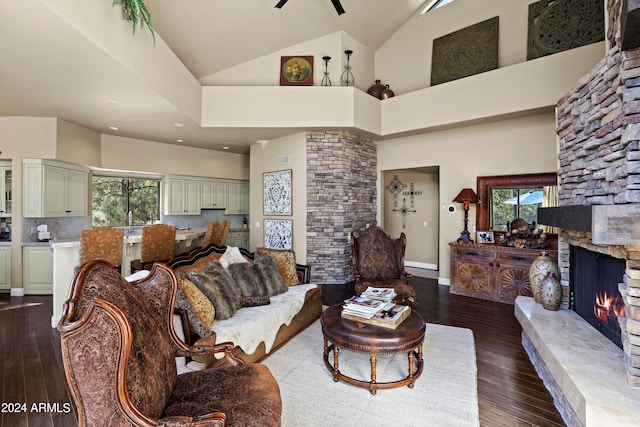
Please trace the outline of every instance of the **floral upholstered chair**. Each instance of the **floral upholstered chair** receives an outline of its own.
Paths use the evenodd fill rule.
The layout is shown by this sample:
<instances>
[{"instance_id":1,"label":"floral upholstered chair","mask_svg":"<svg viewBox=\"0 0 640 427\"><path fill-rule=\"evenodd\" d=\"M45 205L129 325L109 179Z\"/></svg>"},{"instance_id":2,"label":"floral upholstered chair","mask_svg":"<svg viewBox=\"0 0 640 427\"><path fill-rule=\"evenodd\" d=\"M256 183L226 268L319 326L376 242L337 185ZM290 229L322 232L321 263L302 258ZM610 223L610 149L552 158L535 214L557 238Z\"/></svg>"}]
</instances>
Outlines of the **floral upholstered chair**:
<instances>
[{"instance_id":1,"label":"floral upholstered chair","mask_svg":"<svg viewBox=\"0 0 640 427\"><path fill-rule=\"evenodd\" d=\"M103 426L273 426L279 426L282 406L278 384L266 366L261 364L246 365L230 353L234 345L228 342L209 346L189 347L176 336L172 323L178 281L172 271L162 264L155 264L145 279L129 283L105 260L93 260L78 269L73 279L58 328L61 334L62 357L68 384L75 402L80 425ZM231 366L177 374L175 357L220 353L224 354Z\"/></svg>"},{"instance_id":2,"label":"floral upholstered chair","mask_svg":"<svg viewBox=\"0 0 640 427\"><path fill-rule=\"evenodd\" d=\"M406 237L403 232L398 239L393 239L381 228L377 226L370 226L357 237L352 233L351 242L355 281L355 287L356 295L360 295L367 287L375 287L394 288L397 295L395 301L406 305L417 306L416 290L410 284L411 275L405 270L404 261L406 242Z\"/></svg>"},{"instance_id":3,"label":"floral upholstered chair","mask_svg":"<svg viewBox=\"0 0 640 427\"><path fill-rule=\"evenodd\" d=\"M131 273L142 270L150 270L153 263L160 262L160 263L167 262L174 258L175 248L176 227L164 224L156 224L143 228L141 239L141 258L131 261Z\"/></svg>"}]
</instances>

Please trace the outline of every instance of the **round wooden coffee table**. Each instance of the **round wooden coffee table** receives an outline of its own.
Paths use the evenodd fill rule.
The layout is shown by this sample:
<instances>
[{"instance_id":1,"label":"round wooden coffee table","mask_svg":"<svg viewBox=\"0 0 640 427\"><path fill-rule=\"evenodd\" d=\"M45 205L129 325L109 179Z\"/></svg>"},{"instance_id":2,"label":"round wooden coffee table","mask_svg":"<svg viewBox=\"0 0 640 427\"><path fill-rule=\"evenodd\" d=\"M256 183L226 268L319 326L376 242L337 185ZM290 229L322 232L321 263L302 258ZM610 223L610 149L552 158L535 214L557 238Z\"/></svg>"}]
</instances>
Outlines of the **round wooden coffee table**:
<instances>
[{"instance_id":1,"label":"round wooden coffee table","mask_svg":"<svg viewBox=\"0 0 640 427\"><path fill-rule=\"evenodd\" d=\"M370 389L370 394L376 394L377 389L385 389L399 387L406 385L412 389L417 378L421 375L423 368L423 360L422 347L425 336L426 326L425 321L419 313L413 310L407 318L395 329L391 329L341 318L342 304L338 304L328 308L322 313L321 322L324 339L324 360L326 368L332 373L334 382L341 380L353 385ZM376 382L376 366L378 354L403 353L408 352L408 376L397 381L385 382ZM339 357L340 349L347 349L359 352L370 354L371 377L369 381L352 378L341 373L339 369ZM333 352L333 365L329 360L329 352Z\"/></svg>"}]
</instances>

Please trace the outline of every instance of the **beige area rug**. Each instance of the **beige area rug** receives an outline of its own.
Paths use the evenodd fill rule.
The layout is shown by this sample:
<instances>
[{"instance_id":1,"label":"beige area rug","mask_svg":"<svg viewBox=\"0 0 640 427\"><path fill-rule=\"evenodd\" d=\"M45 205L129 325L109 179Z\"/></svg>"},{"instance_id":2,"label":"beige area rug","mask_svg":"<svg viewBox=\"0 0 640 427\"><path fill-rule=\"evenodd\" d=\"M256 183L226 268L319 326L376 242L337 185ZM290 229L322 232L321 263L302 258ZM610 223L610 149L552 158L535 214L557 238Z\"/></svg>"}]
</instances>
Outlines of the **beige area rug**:
<instances>
[{"instance_id":1,"label":"beige area rug","mask_svg":"<svg viewBox=\"0 0 640 427\"><path fill-rule=\"evenodd\" d=\"M405 387L377 391L377 395L371 395L367 389L353 386L343 382L334 382L323 361L323 340L319 319L263 362L268 366L280 385L283 404L282 427L297 427L327 425L355 427L384 426L436 426L440 427L479 426L477 387L477 371L474 340L471 330L467 329L428 324L423 350L424 368L413 389ZM379 355L377 367L377 382L384 382L406 377L408 368L407 355L403 353L398 355ZM360 379L370 379L369 355L341 349L339 366L342 373Z\"/></svg>"}]
</instances>

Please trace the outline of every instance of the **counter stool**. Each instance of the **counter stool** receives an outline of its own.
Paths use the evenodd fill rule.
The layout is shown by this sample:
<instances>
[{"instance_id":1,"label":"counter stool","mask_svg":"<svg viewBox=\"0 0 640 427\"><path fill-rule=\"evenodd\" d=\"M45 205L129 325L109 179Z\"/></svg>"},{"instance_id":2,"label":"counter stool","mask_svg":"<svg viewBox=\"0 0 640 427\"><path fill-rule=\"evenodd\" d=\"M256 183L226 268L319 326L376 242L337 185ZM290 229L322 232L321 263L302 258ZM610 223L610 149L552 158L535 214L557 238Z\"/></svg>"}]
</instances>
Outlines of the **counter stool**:
<instances>
[{"instance_id":1,"label":"counter stool","mask_svg":"<svg viewBox=\"0 0 640 427\"><path fill-rule=\"evenodd\" d=\"M202 247L205 247L213 243L214 236L217 235L220 224L218 221L214 221L209 224L203 240Z\"/></svg>"},{"instance_id":2,"label":"counter stool","mask_svg":"<svg viewBox=\"0 0 640 427\"><path fill-rule=\"evenodd\" d=\"M226 246L226 242L230 228L230 221L226 219L222 221L222 222L214 234L211 243L221 247Z\"/></svg>"},{"instance_id":3,"label":"counter stool","mask_svg":"<svg viewBox=\"0 0 640 427\"><path fill-rule=\"evenodd\" d=\"M82 230L80 236L80 255L79 263L82 265L92 259L104 259L110 263L121 273L121 268L123 252L123 248L124 228L95 228Z\"/></svg>"},{"instance_id":4,"label":"counter stool","mask_svg":"<svg viewBox=\"0 0 640 427\"><path fill-rule=\"evenodd\" d=\"M157 262L163 263L169 261L174 258L176 227L164 224L156 224L143 228L142 232L141 251L141 258L131 261L131 274L141 270L150 270L153 264Z\"/></svg>"}]
</instances>

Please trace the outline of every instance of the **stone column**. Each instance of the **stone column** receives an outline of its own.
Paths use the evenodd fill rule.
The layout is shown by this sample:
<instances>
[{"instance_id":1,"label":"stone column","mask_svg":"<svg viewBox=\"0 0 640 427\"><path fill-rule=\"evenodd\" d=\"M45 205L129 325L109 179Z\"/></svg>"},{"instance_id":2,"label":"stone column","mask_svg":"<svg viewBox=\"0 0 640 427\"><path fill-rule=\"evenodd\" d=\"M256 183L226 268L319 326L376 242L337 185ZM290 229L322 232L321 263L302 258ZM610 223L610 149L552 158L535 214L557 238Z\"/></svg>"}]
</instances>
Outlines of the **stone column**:
<instances>
[{"instance_id":1,"label":"stone column","mask_svg":"<svg viewBox=\"0 0 640 427\"><path fill-rule=\"evenodd\" d=\"M375 224L376 208L377 151L375 141L346 131L307 131L307 262L311 267L311 281L324 284L342 284L354 280L351 256L350 233L363 230L366 224Z\"/></svg>"}]
</instances>

